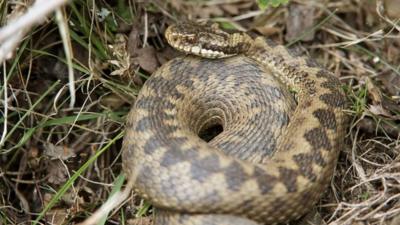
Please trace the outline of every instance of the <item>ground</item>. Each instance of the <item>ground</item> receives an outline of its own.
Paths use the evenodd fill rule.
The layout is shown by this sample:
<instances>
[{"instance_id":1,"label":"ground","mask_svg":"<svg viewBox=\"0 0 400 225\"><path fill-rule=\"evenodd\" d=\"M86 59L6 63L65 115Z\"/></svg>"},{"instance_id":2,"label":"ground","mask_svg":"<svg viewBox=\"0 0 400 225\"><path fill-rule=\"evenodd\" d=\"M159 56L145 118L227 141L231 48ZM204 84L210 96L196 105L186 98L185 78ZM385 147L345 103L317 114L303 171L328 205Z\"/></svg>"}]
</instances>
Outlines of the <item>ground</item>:
<instances>
[{"instance_id":1,"label":"ground","mask_svg":"<svg viewBox=\"0 0 400 225\"><path fill-rule=\"evenodd\" d=\"M247 31L252 35L263 35L289 47L300 49L339 77L350 104L346 112L350 119L345 142L332 182L316 207L323 219L329 225L352 224L384 224L393 225L400 224L400 122L400 28L399 24L400 0L340 1L336 0L306 1L290 0L288 4L262 9L252 0L214 0L202 1L180 0L158 0L140 1L106 0L102 1L74 0L36 26L29 25L24 39L9 53L1 68L0 113L0 224L23 224L33 221L45 224L72 224L81 222L101 206L114 191L118 191L123 183L120 154L125 118L144 82L160 65L179 54L166 45L163 33L167 26L177 21L192 19L204 19L219 23L223 28ZM152 206L132 193L124 204L108 216L106 224L151 224ZM17 0L0 2L1 25L16 23L15 19L24 14L34 3L29 0ZM4 41L0 31L0 48L4 47Z\"/></svg>"}]
</instances>

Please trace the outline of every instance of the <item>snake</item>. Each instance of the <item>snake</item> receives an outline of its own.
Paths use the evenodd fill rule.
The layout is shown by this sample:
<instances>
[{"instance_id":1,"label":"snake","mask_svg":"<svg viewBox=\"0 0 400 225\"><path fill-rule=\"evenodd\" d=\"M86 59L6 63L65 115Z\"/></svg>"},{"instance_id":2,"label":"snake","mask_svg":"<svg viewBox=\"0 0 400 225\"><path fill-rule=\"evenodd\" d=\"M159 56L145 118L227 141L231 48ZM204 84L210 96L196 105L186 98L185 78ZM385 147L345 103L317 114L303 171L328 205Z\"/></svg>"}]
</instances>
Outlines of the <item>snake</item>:
<instances>
[{"instance_id":1,"label":"snake","mask_svg":"<svg viewBox=\"0 0 400 225\"><path fill-rule=\"evenodd\" d=\"M126 119L126 131L122 146L122 168L135 193L150 202L155 209L154 223L160 225L242 225L279 224L298 219L314 207L332 179L336 163L345 138L346 122L344 111L346 104L345 94L337 77L308 56L279 45L262 36L253 37L245 32L224 30L215 25L186 22L169 25L165 32L165 38L172 47L187 54L175 58L164 64L150 76L141 89ZM209 140L202 137L203 133L213 129L220 130Z\"/></svg>"}]
</instances>

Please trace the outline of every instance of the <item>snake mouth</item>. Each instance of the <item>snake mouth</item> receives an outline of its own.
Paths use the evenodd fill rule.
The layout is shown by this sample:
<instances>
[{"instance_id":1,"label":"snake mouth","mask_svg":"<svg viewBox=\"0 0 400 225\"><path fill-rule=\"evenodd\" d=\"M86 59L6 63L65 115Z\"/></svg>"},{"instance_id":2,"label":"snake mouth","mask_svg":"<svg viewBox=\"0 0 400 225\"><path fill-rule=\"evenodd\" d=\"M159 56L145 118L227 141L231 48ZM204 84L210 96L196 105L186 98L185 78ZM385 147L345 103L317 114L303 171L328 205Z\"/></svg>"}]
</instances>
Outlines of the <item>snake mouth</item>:
<instances>
[{"instance_id":1,"label":"snake mouth","mask_svg":"<svg viewBox=\"0 0 400 225\"><path fill-rule=\"evenodd\" d=\"M213 59L218 58L223 58L231 56L231 55L226 54L223 52L207 49L203 48L200 46L193 46L182 44L183 45L178 45L172 46L175 48L181 51L182 52L189 54L200 56L205 58L209 58Z\"/></svg>"}]
</instances>

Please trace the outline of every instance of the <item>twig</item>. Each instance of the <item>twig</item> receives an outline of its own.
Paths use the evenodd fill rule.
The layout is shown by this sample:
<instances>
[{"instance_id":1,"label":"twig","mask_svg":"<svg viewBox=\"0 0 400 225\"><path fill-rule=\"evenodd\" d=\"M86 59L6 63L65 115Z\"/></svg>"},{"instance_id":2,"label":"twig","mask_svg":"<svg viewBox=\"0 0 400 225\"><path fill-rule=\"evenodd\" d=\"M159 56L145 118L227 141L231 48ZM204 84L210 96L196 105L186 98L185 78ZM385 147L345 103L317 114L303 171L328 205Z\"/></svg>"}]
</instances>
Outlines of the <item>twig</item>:
<instances>
[{"instance_id":1,"label":"twig","mask_svg":"<svg viewBox=\"0 0 400 225\"><path fill-rule=\"evenodd\" d=\"M31 27L42 22L46 17L49 14L68 2L68 0L50 0L52 1L44 0L37 0L32 6L24 15L13 21L4 27L0 29L0 62L2 62L7 58L11 57L11 52L15 49L27 32Z\"/></svg>"},{"instance_id":2,"label":"twig","mask_svg":"<svg viewBox=\"0 0 400 225\"><path fill-rule=\"evenodd\" d=\"M54 0L50 1L46 0L37 0L27 12L27 13L6 26L0 29L0 43L13 36L21 30L32 26L40 23L44 20L46 15L54 11L61 6L67 3L68 0Z\"/></svg>"},{"instance_id":3,"label":"twig","mask_svg":"<svg viewBox=\"0 0 400 225\"><path fill-rule=\"evenodd\" d=\"M75 90L75 84L74 71L72 65L73 52L72 51L70 36L68 30L68 25L65 18L63 11L61 9L57 9L56 12L56 17L60 33L63 43L68 69L68 76L69 80L68 84L70 95L71 98L69 107L72 108L74 107L76 99Z\"/></svg>"},{"instance_id":4,"label":"twig","mask_svg":"<svg viewBox=\"0 0 400 225\"><path fill-rule=\"evenodd\" d=\"M133 184L133 179L130 179L127 184L127 185L123 191L116 192L113 196L106 201L99 209L83 222L79 225L93 225L98 224L98 223L103 216L106 215L112 210L121 204L124 200L128 198L129 195L132 190Z\"/></svg>"},{"instance_id":5,"label":"twig","mask_svg":"<svg viewBox=\"0 0 400 225\"><path fill-rule=\"evenodd\" d=\"M0 141L0 148L2 147L5 141L6 136L7 132L7 125L8 109L7 84L6 67L5 63L3 63L3 72L4 84L3 82L4 88L4 109L3 116L4 120L3 125L3 130Z\"/></svg>"}]
</instances>

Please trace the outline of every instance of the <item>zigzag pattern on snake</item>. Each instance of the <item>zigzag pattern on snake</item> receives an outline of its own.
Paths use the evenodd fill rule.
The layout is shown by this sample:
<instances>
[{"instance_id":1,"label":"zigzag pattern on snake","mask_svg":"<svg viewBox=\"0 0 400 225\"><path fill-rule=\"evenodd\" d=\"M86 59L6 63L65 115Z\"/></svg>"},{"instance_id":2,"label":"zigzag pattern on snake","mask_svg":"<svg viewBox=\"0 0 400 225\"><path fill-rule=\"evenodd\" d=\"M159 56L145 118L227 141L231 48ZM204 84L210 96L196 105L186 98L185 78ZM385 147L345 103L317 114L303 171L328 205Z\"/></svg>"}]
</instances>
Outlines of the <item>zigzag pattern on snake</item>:
<instances>
[{"instance_id":1,"label":"zigzag pattern on snake","mask_svg":"<svg viewBox=\"0 0 400 225\"><path fill-rule=\"evenodd\" d=\"M280 45L274 45L260 36L254 39L242 32L230 34L211 26L188 24L170 26L166 32L167 41L177 49L200 56L178 57L165 64L147 80L127 118L126 133L123 144L123 168L128 179L134 182L134 190L141 196L151 201L157 209L155 224L209 225L238 224L242 225L275 224L299 218L313 206L331 179L345 133L345 117L343 111L346 102L338 80L332 73L318 66L307 57L297 55ZM218 124L224 130L208 143L199 137L200 133ZM295 101L289 92L287 86L295 92Z\"/></svg>"}]
</instances>

